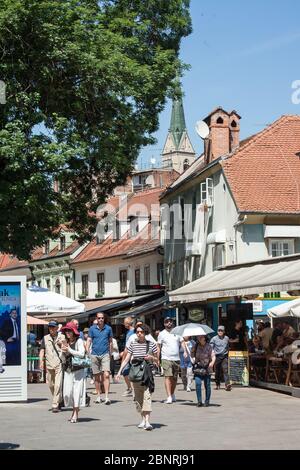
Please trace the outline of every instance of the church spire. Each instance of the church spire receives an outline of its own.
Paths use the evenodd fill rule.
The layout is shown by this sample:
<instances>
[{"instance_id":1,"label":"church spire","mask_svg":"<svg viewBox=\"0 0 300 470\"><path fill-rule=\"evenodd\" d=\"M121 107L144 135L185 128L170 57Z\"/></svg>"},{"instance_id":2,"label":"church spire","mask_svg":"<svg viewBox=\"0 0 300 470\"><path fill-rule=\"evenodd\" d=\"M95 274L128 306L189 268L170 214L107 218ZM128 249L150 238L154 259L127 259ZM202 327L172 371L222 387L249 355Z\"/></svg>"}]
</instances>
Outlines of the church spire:
<instances>
[{"instance_id":1,"label":"church spire","mask_svg":"<svg viewBox=\"0 0 300 470\"><path fill-rule=\"evenodd\" d=\"M186 126L184 112L183 104L181 96L180 84L179 79L176 79L177 96L173 99L172 108L171 121L169 131L173 138L176 150L178 150L183 133L186 131Z\"/></svg>"}]
</instances>

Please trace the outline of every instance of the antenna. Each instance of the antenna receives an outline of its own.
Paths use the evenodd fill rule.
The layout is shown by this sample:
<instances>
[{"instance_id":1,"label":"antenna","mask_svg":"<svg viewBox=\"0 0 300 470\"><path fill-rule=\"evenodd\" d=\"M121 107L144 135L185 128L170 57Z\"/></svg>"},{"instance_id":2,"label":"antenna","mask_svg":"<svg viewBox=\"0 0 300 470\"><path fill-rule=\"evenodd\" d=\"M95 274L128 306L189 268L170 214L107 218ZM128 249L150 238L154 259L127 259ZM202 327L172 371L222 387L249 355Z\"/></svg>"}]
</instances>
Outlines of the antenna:
<instances>
[{"instance_id":1,"label":"antenna","mask_svg":"<svg viewBox=\"0 0 300 470\"><path fill-rule=\"evenodd\" d=\"M209 128L207 124L203 121L197 121L195 128L195 129L197 133L200 137L202 139L206 139L209 135Z\"/></svg>"}]
</instances>

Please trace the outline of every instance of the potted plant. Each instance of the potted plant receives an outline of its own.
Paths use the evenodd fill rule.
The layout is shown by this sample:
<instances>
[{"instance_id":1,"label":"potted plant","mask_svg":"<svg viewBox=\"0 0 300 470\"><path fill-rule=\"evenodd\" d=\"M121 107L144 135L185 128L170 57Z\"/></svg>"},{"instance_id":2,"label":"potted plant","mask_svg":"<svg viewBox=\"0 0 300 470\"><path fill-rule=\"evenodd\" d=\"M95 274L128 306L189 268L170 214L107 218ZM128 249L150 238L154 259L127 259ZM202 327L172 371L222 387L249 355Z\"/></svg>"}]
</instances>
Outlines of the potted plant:
<instances>
[{"instance_id":1,"label":"potted plant","mask_svg":"<svg viewBox=\"0 0 300 470\"><path fill-rule=\"evenodd\" d=\"M104 292L100 291L102 292L98 292L95 294L95 298L100 298L104 296Z\"/></svg>"},{"instance_id":2,"label":"potted plant","mask_svg":"<svg viewBox=\"0 0 300 470\"><path fill-rule=\"evenodd\" d=\"M87 295L85 294L79 294L78 297L80 299L86 299Z\"/></svg>"}]
</instances>

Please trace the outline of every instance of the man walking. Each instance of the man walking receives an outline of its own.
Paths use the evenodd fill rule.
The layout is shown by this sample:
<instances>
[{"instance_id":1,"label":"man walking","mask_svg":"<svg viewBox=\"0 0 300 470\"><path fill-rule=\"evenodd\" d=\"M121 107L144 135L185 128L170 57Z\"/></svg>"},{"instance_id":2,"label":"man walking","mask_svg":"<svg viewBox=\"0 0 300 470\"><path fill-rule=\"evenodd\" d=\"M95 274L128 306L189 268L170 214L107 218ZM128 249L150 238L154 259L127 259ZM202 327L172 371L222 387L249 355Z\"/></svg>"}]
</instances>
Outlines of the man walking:
<instances>
[{"instance_id":1,"label":"man walking","mask_svg":"<svg viewBox=\"0 0 300 470\"><path fill-rule=\"evenodd\" d=\"M104 403L108 405L112 404L108 397L110 382L110 359L112 352L112 328L106 324L106 318L104 313L98 312L96 316L97 324L90 327L86 347L88 351L91 344L91 357L92 367L97 395L96 403L101 403L101 397L100 380L102 375L105 394L105 399Z\"/></svg>"},{"instance_id":2,"label":"man walking","mask_svg":"<svg viewBox=\"0 0 300 470\"><path fill-rule=\"evenodd\" d=\"M122 361L123 361L128 353L127 348L128 341L131 336L134 335L134 319L129 316L124 319L124 326L127 331L125 339L125 347L124 351L120 353L121 362ZM131 396L133 395L133 391L131 383L129 379L130 364L128 363L123 370L122 374L124 378L127 388L125 392L124 392L122 396Z\"/></svg>"},{"instance_id":3,"label":"man walking","mask_svg":"<svg viewBox=\"0 0 300 470\"><path fill-rule=\"evenodd\" d=\"M229 342L229 338L225 334L225 326L219 326L218 328L217 335L211 339L210 343L216 356L215 369L215 376L216 390L220 389L221 379L221 371L223 371L224 378L226 391L230 391L231 387L228 374L228 360Z\"/></svg>"},{"instance_id":4,"label":"man walking","mask_svg":"<svg viewBox=\"0 0 300 470\"><path fill-rule=\"evenodd\" d=\"M181 343L184 350L184 357L187 358L188 354L183 338L175 334L171 334L171 330L173 329L173 321L171 317L166 317L164 320L164 325L165 329L159 333L157 342L158 350L158 358L161 353L161 364L163 369L165 380L165 386L167 397L166 404L171 404L176 401L175 392L179 370L180 370L180 358L179 351Z\"/></svg>"},{"instance_id":5,"label":"man walking","mask_svg":"<svg viewBox=\"0 0 300 470\"><path fill-rule=\"evenodd\" d=\"M39 356L39 368L43 371L45 367L44 358L46 358L47 381L52 395L52 412L56 413L59 411L60 403L62 396L62 388L63 376L61 354L61 343L64 339L63 335L58 333L58 321L53 320L48 323L49 334L43 337L41 344Z\"/></svg>"}]
</instances>

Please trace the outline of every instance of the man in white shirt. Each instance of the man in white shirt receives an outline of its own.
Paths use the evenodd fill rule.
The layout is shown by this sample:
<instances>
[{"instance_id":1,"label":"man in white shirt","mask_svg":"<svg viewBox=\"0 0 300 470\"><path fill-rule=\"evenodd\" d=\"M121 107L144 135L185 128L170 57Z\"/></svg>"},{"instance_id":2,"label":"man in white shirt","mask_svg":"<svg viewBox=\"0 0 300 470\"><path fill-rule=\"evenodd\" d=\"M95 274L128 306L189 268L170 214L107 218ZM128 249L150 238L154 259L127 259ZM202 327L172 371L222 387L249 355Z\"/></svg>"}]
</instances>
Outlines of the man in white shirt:
<instances>
[{"instance_id":1,"label":"man in white shirt","mask_svg":"<svg viewBox=\"0 0 300 470\"><path fill-rule=\"evenodd\" d=\"M178 373L180 369L180 358L179 351L181 343L184 350L185 359L188 355L184 341L181 336L171 333L173 326L173 319L167 316L164 320L165 329L159 333L157 343L159 354L161 354L161 364L163 369L165 380L165 385L167 396L165 403L170 404L176 401L175 395L175 391L177 383Z\"/></svg>"}]
</instances>

